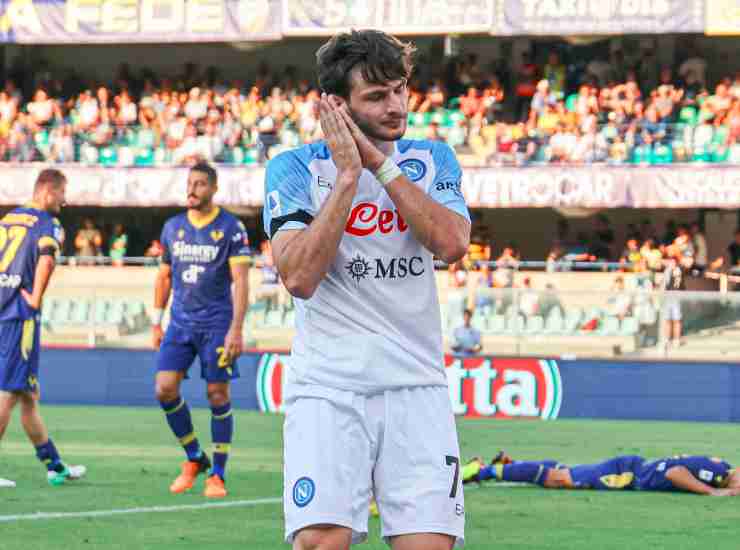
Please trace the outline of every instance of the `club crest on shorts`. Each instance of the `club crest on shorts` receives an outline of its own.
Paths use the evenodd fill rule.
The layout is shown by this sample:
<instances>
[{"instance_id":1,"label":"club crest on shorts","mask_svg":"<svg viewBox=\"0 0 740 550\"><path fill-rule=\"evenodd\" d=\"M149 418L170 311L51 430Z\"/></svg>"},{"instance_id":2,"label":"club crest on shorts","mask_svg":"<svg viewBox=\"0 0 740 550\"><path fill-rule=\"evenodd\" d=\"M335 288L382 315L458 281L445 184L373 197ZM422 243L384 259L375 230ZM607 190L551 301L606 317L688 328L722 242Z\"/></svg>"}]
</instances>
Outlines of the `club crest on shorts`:
<instances>
[{"instance_id":1,"label":"club crest on shorts","mask_svg":"<svg viewBox=\"0 0 740 550\"><path fill-rule=\"evenodd\" d=\"M399 163L398 166L407 178L413 182L416 182L422 179L426 175L427 167L423 161L416 159L406 159Z\"/></svg>"},{"instance_id":2,"label":"club crest on shorts","mask_svg":"<svg viewBox=\"0 0 740 550\"><path fill-rule=\"evenodd\" d=\"M308 477L302 477L296 481L293 487L293 500L296 505L301 508L306 506L313 500L315 493L315 485L312 479Z\"/></svg>"}]
</instances>

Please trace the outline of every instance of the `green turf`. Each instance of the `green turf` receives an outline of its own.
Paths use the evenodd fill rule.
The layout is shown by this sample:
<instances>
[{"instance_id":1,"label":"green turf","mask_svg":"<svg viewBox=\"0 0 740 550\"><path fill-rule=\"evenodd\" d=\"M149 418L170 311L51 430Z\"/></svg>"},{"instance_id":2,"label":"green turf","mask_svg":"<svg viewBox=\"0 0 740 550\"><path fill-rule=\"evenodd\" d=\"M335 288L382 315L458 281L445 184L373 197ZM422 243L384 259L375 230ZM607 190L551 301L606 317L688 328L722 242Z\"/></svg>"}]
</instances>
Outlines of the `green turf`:
<instances>
[{"instance_id":1,"label":"green turf","mask_svg":"<svg viewBox=\"0 0 740 550\"><path fill-rule=\"evenodd\" d=\"M669 494L573 492L546 491L532 487L503 487L490 483L480 487L466 487L467 548L475 550L502 549L597 550L738 548L740 500ZM203 503L200 491L176 497L166 491L182 457L158 409L75 407L44 407L44 414L60 451L68 462L87 464L90 476L84 481L58 488L47 487L44 474L15 417L0 450L0 476L17 480L17 489L0 489L0 515L40 512L66 512ZM283 549L281 504L264 504L259 506L94 518L0 523L0 546L3 550L216 549ZM522 459L552 458L571 463L598 460L616 454L642 454L649 457L685 453L721 455L734 462L740 459L736 426L724 424L586 421L463 421L459 422L463 458L478 454L489 458L499 447ZM241 412L237 414L237 438L229 467L228 485L232 500L245 500L280 496L281 490L281 417ZM196 429L208 443L208 411L196 410ZM368 549L387 548L378 538L378 521L373 519Z\"/></svg>"}]
</instances>

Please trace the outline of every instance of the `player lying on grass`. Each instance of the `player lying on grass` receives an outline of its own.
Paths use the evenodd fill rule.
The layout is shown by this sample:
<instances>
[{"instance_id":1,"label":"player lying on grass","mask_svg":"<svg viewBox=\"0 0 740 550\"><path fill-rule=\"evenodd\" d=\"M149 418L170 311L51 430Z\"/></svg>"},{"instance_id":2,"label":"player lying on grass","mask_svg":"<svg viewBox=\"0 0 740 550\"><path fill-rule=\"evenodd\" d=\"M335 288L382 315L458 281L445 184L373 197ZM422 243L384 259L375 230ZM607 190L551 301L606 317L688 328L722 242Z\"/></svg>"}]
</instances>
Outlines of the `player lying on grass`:
<instances>
[{"instance_id":1,"label":"player lying on grass","mask_svg":"<svg viewBox=\"0 0 740 550\"><path fill-rule=\"evenodd\" d=\"M553 460L533 461L514 461L501 451L488 465L478 458L470 460L463 469L463 483L478 482L489 480L513 482L532 483L548 489L638 490L645 491L679 491L714 496L740 496L740 472L724 460L712 457L683 455L649 461L640 456L619 456L600 463L568 466Z\"/></svg>"}]
</instances>

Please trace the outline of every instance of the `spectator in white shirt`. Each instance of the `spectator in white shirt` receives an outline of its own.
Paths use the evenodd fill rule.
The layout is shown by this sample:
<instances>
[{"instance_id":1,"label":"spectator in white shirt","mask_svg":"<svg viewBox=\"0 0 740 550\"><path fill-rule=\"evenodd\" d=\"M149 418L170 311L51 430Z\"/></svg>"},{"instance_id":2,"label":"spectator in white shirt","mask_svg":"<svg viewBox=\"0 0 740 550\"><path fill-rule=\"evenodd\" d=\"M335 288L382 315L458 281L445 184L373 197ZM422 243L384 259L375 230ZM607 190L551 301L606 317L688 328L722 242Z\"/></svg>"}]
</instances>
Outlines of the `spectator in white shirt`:
<instances>
[{"instance_id":1,"label":"spectator in white shirt","mask_svg":"<svg viewBox=\"0 0 740 550\"><path fill-rule=\"evenodd\" d=\"M454 340L451 346L453 352L463 355L470 356L478 353L482 350L481 339L481 335L478 330L471 326L472 314L472 310L466 309L463 314L463 325L455 329L453 335Z\"/></svg>"}]
</instances>

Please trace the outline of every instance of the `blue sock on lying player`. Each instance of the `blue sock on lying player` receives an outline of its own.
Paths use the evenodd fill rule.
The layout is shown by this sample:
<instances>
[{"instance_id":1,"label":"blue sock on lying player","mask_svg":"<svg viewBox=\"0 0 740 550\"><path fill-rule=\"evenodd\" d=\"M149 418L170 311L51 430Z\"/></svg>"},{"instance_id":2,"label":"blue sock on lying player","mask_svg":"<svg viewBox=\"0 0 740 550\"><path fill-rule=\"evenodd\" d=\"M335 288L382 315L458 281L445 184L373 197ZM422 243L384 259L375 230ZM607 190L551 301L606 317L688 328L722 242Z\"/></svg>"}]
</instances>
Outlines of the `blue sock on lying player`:
<instances>
[{"instance_id":1,"label":"blue sock on lying player","mask_svg":"<svg viewBox=\"0 0 740 550\"><path fill-rule=\"evenodd\" d=\"M523 482L536 483L544 486L546 470L557 467L558 463L556 461L546 460L547 461L529 462L513 462L509 464L501 464L489 465L482 468L478 475L481 482L490 479L494 479L498 481Z\"/></svg>"},{"instance_id":2,"label":"blue sock on lying player","mask_svg":"<svg viewBox=\"0 0 740 550\"><path fill-rule=\"evenodd\" d=\"M211 423L212 439L214 447L212 475L218 475L223 481L225 478L225 470L234 430L234 420L230 402L218 407L211 406L212 416Z\"/></svg>"},{"instance_id":3,"label":"blue sock on lying player","mask_svg":"<svg viewBox=\"0 0 740 550\"><path fill-rule=\"evenodd\" d=\"M166 415L167 421L172 431L178 439L183 447L190 461L199 461L203 455L198 441L195 435L189 408L184 399L180 396L176 400L169 402L159 402Z\"/></svg>"},{"instance_id":4,"label":"blue sock on lying player","mask_svg":"<svg viewBox=\"0 0 740 550\"><path fill-rule=\"evenodd\" d=\"M34 448L36 448L36 454L39 460L46 466L48 471L62 472L64 469L64 465L61 460L60 455L50 437L47 442Z\"/></svg>"}]
</instances>

